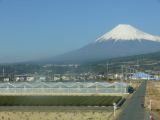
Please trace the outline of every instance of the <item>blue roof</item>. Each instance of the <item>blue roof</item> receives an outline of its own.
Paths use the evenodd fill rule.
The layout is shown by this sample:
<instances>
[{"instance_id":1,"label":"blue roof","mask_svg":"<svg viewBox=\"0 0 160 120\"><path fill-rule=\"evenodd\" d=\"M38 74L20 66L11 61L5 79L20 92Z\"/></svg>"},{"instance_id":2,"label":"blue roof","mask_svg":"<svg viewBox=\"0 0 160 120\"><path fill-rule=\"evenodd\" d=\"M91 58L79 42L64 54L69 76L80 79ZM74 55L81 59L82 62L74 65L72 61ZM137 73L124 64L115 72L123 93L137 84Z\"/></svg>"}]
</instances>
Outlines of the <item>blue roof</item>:
<instances>
[{"instance_id":1,"label":"blue roof","mask_svg":"<svg viewBox=\"0 0 160 120\"><path fill-rule=\"evenodd\" d=\"M138 72L132 75L134 76L131 77L136 78L150 78L152 76L150 75L142 72Z\"/></svg>"}]
</instances>

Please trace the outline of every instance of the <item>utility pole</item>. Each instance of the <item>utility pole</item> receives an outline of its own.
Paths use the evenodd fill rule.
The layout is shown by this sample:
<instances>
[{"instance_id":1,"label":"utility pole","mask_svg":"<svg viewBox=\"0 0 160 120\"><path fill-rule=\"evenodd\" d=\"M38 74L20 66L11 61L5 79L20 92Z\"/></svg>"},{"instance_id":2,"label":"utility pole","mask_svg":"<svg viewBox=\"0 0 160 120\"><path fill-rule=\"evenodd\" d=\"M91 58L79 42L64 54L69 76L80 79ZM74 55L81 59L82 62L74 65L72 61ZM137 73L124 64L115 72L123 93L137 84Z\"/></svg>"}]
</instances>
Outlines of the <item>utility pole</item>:
<instances>
[{"instance_id":1,"label":"utility pole","mask_svg":"<svg viewBox=\"0 0 160 120\"><path fill-rule=\"evenodd\" d=\"M133 73L135 74L137 72L136 67L134 64L133 69Z\"/></svg>"},{"instance_id":2,"label":"utility pole","mask_svg":"<svg viewBox=\"0 0 160 120\"><path fill-rule=\"evenodd\" d=\"M126 82L128 79L128 66L126 66L126 77L125 75L126 78Z\"/></svg>"},{"instance_id":3,"label":"utility pole","mask_svg":"<svg viewBox=\"0 0 160 120\"><path fill-rule=\"evenodd\" d=\"M54 68L52 68L52 71L51 80L54 80Z\"/></svg>"},{"instance_id":4,"label":"utility pole","mask_svg":"<svg viewBox=\"0 0 160 120\"><path fill-rule=\"evenodd\" d=\"M139 62L137 58L137 70L139 70Z\"/></svg>"},{"instance_id":5,"label":"utility pole","mask_svg":"<svg viewBox=\"0 0 160 120\"><path fill-rule=\"evenodd\" d=\"M123 67L125 66L121 65L121 70L122 74L121 81L121 93L123 89L122 83L123 84L124 73L122 72L124 72L123 69Z\"/></svg>"},{"instance_id":6,"label":"utility pole","mask_svg":"<svg viewBox=\"0 0 160 120\"><path fill-rule=\"evenodd\" d=\"M107 82L108 80L108 69L109 71L108 63L106 64L107 74Z\"/></svg>"},{"instance_id":7,"label":"utility pole","mask_svg":"<svg viewBox=\"0 0 160 120\"><path fill-rule=\"evenodd\" d=\"M2 73L3 71L3 78L5 74L4 67Z\"/></svg>"},{"instance_id":8,"label":"utility pole","mask_svg":"<svg viewBox=\"0 0 160 120\"><path fill-rule=\"evenodd\" d=\"M121 67L121 71L122 75L121 79L122 77L121 82L123 82L124 73L123 68L124 70L124 66L122 64Z\"/></svg>"},{"instance_id":9,"label":"utility pole","mask_svg":"<svg viewBox=\"0 0 160 120\"><path fill-rule=\"evenodd\" d=\"M132 74L131 76L132 72L131 66L129 66L129 74L130 86L131 84L131 78Z\"/></svg>"}]
</instances>

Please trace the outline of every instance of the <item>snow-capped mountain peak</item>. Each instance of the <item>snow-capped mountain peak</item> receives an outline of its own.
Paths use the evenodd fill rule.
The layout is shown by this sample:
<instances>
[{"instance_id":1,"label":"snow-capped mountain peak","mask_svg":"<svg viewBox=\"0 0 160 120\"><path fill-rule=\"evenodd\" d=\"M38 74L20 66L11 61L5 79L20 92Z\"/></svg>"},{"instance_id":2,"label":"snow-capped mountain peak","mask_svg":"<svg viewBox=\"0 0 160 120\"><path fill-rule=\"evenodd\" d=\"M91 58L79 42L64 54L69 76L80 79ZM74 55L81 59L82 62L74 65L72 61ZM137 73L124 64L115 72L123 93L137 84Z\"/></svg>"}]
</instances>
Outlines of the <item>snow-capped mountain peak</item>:
<instances>
[{"instance_id":1,"label":"snow-capped mountain peak","mask_svg":"<svg viewBox=\"0 0 160 120\"><path fill-rule=\"evenodd\" d=\"M148 40L153 41L160 42L160 38L159 36L155 36L144 32L130 25L126 24L120 24L114 28L109 32L100 37L95 41L98 42L104 42L110 40L120 41L124 40L122 41L131 40Z\"/></svg>"},{"instance_id":2,"label":"snow-capped mountain peak","mask_svg":"<svg viewBox=\"0 0 160 120\"><path fill-rule=\"evenodd\" d=\"M130 25L122 24L120 25L119 25L109 32L103 35L102 37L98 38L96 42L93 42L83 47L73 51L54 57L52 60L47 60L50 61L60 64L61 63L77 64L93 62L102 61L113 58L124 57L128 56L146 54L155 52L159 52L160 50L160 37L151 35L141 31Z\"/></svg>"}]
</instances>

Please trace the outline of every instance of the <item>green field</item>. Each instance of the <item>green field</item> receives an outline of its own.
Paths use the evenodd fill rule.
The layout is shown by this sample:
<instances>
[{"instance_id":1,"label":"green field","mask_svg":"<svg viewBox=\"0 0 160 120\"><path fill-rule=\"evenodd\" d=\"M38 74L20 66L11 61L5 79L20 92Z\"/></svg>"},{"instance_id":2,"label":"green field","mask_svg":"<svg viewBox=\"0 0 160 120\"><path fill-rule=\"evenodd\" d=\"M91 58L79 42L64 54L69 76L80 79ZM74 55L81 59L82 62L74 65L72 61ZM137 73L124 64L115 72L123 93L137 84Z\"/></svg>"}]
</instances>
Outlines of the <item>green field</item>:
<instances>
[{"instance_id":1,"label":"green field","mask_svg":"<svg viewBox=\"0 0 160 120\"><path fill-rule=\"evenodd\" d=\"M0 96L0 106L109 106L113 105L114 101L116 103L123 98L119 96Z\"/></svg>"}]
</instances>

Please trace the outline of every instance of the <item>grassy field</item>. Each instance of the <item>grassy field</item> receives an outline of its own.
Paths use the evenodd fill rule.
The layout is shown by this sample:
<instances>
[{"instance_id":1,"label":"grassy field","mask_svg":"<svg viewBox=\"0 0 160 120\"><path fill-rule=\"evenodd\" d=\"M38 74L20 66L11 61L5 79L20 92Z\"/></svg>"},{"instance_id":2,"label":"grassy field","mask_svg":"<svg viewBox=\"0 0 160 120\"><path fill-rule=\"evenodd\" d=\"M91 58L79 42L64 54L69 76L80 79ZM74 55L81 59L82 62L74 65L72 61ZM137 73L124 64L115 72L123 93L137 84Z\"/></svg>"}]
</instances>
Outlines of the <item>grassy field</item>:
<instances>
[{"instance_id":1,"label":"grassy field","mask_svg":"<svg viewBox=\"0 0 160 120\"><path fill-rule=\"evenodd\" d=\"M120 96L0 96L0 106L112 106L114 102L116 103L123 98Z\"/></svg>"}]
</instances>

